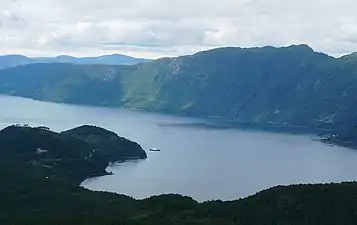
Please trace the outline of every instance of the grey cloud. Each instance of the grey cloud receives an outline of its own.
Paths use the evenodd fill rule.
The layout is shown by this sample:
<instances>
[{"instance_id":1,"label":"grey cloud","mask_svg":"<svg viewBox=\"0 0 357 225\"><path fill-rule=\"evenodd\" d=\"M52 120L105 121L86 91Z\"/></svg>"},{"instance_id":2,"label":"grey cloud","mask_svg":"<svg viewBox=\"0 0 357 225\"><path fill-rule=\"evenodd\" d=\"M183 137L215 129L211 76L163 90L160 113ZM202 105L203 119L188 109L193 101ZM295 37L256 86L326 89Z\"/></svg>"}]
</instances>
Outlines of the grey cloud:
<instances>
[{"instance_id":1,"label":"grey cloud","mask_svg":"<svg viewBox=\"0 0 357 225\"><path fill-rule=\"evenodd\" d=\"M95 0L0 0L2 7L0 11L0 52L31 52L42 55L52 52L66 52L79 55L86 54L99 54L103 52L124 52L136 54L161 56L192 53L196 51L214 47L227 46L253 46L274 45L278 46L301 43L310 44L316 51L322 51L335 55L356 51L357 33L357 15L354 10L357 5L356 0L269 0L222 0L218 1L204 0L104 0L99 1Z\"/></svg>"},{"instance_id":2,"label":"grey cloud","mask_svg":"<svg viewBox=\"0 0 357 225\"><path fill-rule=\"evenodd\" d=\"M25 19L20 15L18 15L10 11L6 11L0 11L0 18L1 24L2 26L6 26L13 29L16 28L22 28L22 27L25 23Z\"/></svg>"}]
</instances>

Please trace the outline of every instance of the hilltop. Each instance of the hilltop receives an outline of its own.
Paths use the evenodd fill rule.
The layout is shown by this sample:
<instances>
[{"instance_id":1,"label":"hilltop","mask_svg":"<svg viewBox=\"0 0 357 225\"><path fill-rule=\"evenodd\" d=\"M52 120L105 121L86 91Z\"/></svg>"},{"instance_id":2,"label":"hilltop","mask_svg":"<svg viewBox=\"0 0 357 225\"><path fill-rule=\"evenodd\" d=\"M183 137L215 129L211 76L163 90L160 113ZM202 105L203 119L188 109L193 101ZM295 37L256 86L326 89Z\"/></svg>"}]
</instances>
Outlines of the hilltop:
<instances>
[{"instance_id":1,"label":"hilltop","mask_svg":"<svg viewBox=\"0 0 357 225\"><path fill-rule=\"evenodd\" d=\"M80 183L85 179L89 177L108 174L105 170L109 163L130 159L143 159L147 158L145 151L137 143L130 141L102 128L91 126L83 126L67 131L60 133L54 132L45 127L35 127L21 126L17 125L8 127L0 131L0 162L4 165L30 166L41 171L42 176L55 180L68 180L75 183ZM81 135L75 135L80 133Z\"/></svg>"}]
</instances>

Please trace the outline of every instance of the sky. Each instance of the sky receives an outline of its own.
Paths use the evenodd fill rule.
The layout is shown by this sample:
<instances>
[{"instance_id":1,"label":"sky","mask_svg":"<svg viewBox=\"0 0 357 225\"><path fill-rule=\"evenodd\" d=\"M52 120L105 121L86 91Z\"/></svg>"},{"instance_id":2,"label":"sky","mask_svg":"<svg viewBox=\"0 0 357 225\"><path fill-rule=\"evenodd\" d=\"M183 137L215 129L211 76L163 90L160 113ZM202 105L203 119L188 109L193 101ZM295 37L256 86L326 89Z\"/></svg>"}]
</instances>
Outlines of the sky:
<instances>
[{"instance_id":1,"label":"sky","mask_svg":"<svg viewBox=\"0 0 357 225\"><path fill-rule=\"evenodd\" d=\"M274 46L286 46L292 44L308 44L316 51L322 52L335 56L351 53L357 51L357 0L351 0L0 0L0 54L22 54L30 56L52 56L66 54L77 56L91 56L117 53L126 54L138 57L155 58L191 54L198 51L225 46L252 47L269 45Z\"/></svg>"}]
</instances>

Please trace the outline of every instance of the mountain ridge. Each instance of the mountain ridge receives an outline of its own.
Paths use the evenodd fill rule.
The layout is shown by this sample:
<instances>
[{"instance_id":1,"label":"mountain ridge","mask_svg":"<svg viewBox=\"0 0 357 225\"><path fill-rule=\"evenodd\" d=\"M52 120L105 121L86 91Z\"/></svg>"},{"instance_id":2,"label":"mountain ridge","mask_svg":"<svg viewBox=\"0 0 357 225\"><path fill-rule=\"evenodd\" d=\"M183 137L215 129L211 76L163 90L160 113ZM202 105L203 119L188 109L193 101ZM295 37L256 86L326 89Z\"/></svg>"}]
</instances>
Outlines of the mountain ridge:
<instances>
[{"instance_id":1,"label":"mountain ridge","mask_svg":"<svg viewBox=\"0 0 357 225\"><path fill-rule=\"evenodd\" d=\"M357 118L352 107L355 103L354 97L357 93L357 61L331 57L323 53L316 52L308 45L293 45L286 47L238 48L234 47L220 48L197 53L192 55L169 58L163 58L146 63L124 66L94 65L44 64L27 65L15 68L0 70L0 93L32 98L39 100L88 105L108 106L194 116L227 118L246 123L269 124L276 126L307 127L313 129L329 129L340 128L351 123L357 123Z\"/></svg>"},{"instance_id":2,"label":"mountain ridge","mask_svg":"<svg viewBox=\"0 0 357 225\"><path fill-rule=\"evenodd\" d=\"M92 57L76 57L68 55L61 55L54 57L29 57L22 55L14 54L12 55L4 55L0 56L0 69L4 69L18 66L39 63L70 63L83 65L88 64L93 64L116 65L132 65L138 63L143 63L151 61L150 59L138 58L133 57L121 54L116 54L104 55Z\"/></svg>"}]
</instances>

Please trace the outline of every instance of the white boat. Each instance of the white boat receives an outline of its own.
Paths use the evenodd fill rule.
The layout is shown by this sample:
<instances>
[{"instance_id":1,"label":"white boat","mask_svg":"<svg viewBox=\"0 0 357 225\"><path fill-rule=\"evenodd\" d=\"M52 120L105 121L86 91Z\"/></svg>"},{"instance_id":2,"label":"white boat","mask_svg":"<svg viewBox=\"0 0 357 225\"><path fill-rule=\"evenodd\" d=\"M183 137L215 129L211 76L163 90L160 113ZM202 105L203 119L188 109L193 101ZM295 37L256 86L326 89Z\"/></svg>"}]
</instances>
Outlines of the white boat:
<instances>
[{"instance_id":1,"label":"white boat","mask_svg":"<svg viewBox=\"0 0 357 225\"><path fill-rule=\"evenodd\" d=\"M151 148L148 150L156 152L162 151L160 149L156 148Z\"/></svg>"}]
</instances>

